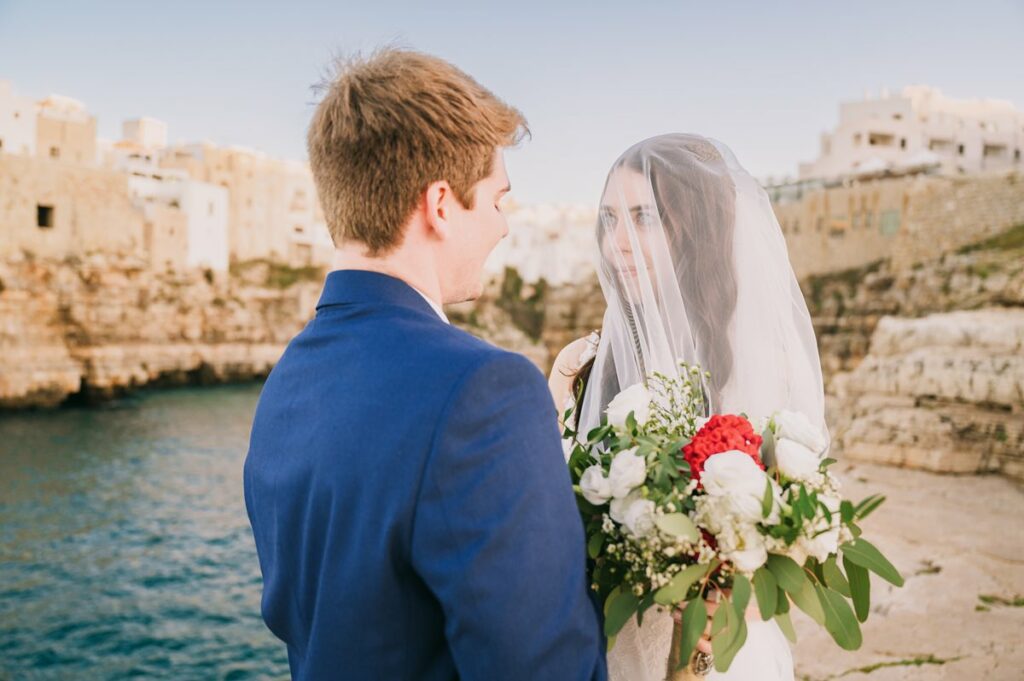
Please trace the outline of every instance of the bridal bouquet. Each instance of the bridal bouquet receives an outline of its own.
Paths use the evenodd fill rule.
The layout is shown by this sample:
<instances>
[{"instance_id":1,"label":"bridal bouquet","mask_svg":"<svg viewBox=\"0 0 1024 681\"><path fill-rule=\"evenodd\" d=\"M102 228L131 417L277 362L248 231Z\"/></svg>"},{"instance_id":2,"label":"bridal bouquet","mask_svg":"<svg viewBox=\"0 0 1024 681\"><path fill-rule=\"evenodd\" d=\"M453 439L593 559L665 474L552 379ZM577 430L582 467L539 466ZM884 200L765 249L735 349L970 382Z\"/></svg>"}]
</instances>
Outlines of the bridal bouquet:
<instances>
[{"instance_id":1,"label":"bridal bouquet","mask_svg":"<svg viewBox=\"0 0 1024 681\"><path fill-rule=\"evenodd\" d=\"M621 392L609 405L600 426L582 436L567 425L564 435L571 442L568 463L585 527L592 568L591 585L604 603L605 630L609 643L634 614L642 626L643 615L651 606L686 607L676 628L670 672L686 665L706 627L705 598L716 592L720 601L712 619L711 634L714 668L725 672L746 640L745 614L753 599L763 620L775 618L790 640L796 639L788 614L792 603L826 628L840 647L851 650L861 646L860 623L868 618L870 598L869 571L899 587L903 578L888 560L862 536L858 523L885 500L876 494L856 504L842 498L837 479L827 470L834 460L823 457L828 444L825 434L800 413L783 411L755 424L742 415L719 414L706 419L700 368L681 364L681 379L658 374ZM567 411L563 422L570 423L571 409Z\"/></svg>"}]
</instances>

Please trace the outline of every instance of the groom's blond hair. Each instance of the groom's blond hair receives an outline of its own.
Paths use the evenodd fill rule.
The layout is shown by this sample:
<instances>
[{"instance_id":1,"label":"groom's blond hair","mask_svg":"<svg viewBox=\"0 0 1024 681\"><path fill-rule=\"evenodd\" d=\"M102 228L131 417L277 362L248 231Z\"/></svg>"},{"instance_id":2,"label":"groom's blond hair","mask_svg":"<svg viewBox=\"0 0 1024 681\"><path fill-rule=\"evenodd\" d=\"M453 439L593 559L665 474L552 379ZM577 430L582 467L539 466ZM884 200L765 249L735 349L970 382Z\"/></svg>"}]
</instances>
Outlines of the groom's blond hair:
<instances>
[{"instance_id":1,"label":"groom's blond hair","mask_svg":"<svg viewBox=\"0 0 1024 681\"><path fill-rule=\"evenodd\" d=\"M426 187L436 181L446 180L463 207L473 208L473 186L492 172L495 149L515 144L528 130L523 116L453 65L436 57L404 49L384 48L365 59L358 56L339 61L334 76L322 86L325 93L310 123L307 140L310 164L328 227L336 246L353 240L366 245L370 257L384 255L402 243L404 227Z\"/></svg>"}]
</instances>

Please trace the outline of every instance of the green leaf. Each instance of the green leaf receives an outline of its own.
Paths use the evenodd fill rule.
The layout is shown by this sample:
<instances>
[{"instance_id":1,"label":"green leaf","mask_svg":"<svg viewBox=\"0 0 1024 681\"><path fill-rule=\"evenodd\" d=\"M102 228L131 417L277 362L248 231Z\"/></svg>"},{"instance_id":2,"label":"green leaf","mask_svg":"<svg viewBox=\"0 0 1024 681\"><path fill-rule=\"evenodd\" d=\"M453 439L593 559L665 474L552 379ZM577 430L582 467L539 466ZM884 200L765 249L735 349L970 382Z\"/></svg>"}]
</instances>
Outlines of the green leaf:
<instances>
[{"instance_id":1,"label":"green leaf","mask_svg":"<svg viewBox=\"0 0 1024 681\"><path fill-rule=\"evenodd\" d=\"M822 570L825 582L828 586L837 591L847 598L851 598L850 586L846 578L843 574L837 563L837 557L831 554L828 559L822 566Z\"/></svg>"},{"instance_id":2,"label":"green leaf","mask_svg":"<svg viewBox=\"0 0 1024 681\"><path fill-rule=\"evenodd\" d=\"M765 428L762 434L763 442L761 448L761 458L766 467L773 467L776 465L775 444L775 437L770 425Z\"/></svg>"},{"instance_id":3,"label":"green leaf","mask_svg":"<svg viewBox=\"0 0 1024 681\"><path fill-rule=\"evenodd\" d=\"M762 566L755 573L753 579L754 589L762 619L766 621L770 619L775 613L777 605L777 600L779 591L777 585L776 579L768 569Z\"/></svg>"},{"instance_id":4,"label":"green leaf","mask_svg":"<svg viewBox=\"0 0 1024 681\"><path fill-rule=\"evenodd\" d=\"M777 614L775 616L776 621L786 637L790 642L795 644L797 641L797 637L788 612Z\"/></svg>"},{"instance_id":5,"label":"green leaf","mask_svg":"<svg viewBox=\"0 0 1024 681\"><path fill-rule=\"evenodd\" d=\"M856 650L862 645L862 634L856 618L846 599L837 591L817 585L815 586L825 617L825 626L838 645L845 650Z\"/></svg>"},{"instance_id":6,"label":"green leaf","mask_svg":"<svg viewBox=\"0 0 1024 681\"><path fill-rule=\"evenodd\" d=\"M845 524L851 523L855 517L855 510L853 504L847 500L843 500L840 504L840 510L842 522Z\"/></svg>"},{"instance_id":7,"label":"green leaf","mask_svg":"<svg viewBox=\"0 0 1024 681\"><path fill-rule=\"evenodd\" d=\"M723 673L728 670L734 658L745 642L747 637L747 628L743 612L736 609L736 603L732 601L723 601L719 607L727 612L728 623L726 629L718 639L712 639L712 647L714 655L714 664L716 671Z\"/></svg>"},{"instance_id":8,"label":"green leaf","mask_svg":"<svg viewBox=\"0 0 1024 681\"><path fill-rule=\"evenodd\" d=\"M862 520L879 507L886 499L886 497L879 495L872 495L859 503L855 509L855 514L858 520Z\"/></svg>"},{"instance_id":9,"label":"green leaf","mask_svg":"<svg viewBox=\"0 0 1024 681\"><path fill-rule=\"evenodd\" d=\"M637 427L637 421L635 415L635 413L631 411L628 415L626 419L625 425L627 432L634 432Z\"/></svg>"},{"instance_id":10,"label":"green leaf","mask_svg":"<svg viewBox=\"0 0 1024 681\"><path fill-rule=\"evenodd\" d=\"M640 603L636 614L638 627L642 626L643 616L646 611L654 604L654 594L649 592Z\"/></svg>"},{"instance_id":11,"label":"green leaf","mask_svg":"<svg viewBox=\"0 0 1024 681\"><path fill-rule=\"evenodd\" d=\"M790 601L785 591L780 586L777 590L777 599L776 614L784 614L789 612Z\"/></svg>"},{"instance_id":12,"label":"green leaf","mask_svg":"<svg viewBox=\"0 0 1024 681\"><path fill-rule=\"evenodd\" d=\"M793 603L818 623L824 625L825 623L825 614L820 601L816 592L815 584L808 579L805 580L802 588L797 593L790 592Z\"/></svg>"},{"instance_id":13,"label":"green leaf","mask_svg":"<svg viewBox=\"0 0 1024 681\"><path fill-rule=\"evenodd\" d=\"M777 583L786 591L791 594L798 592L802 589L808 578L802 568L792 559L787 556L776 554L769 554L767 559L766 566L776 579Z\"/></svg>"},{"instance_id":14,"label":"green leaf","mask_svg":"<svg viewBox=\"0 0 1024 681\"><path fill-rule=\"evenodd\" d=\"M738 612L745 612L750 600L751 592L751 584L747 577L739 573L733 576L732 599Z\"/></svg>"},{"instance_id":15,"label":"green leaf","mask_svg":"<svg viewBox=\"0 0 1024 681\"><path fill-rule=\"evenodd\" d=\"M820 469L824 470L825 469L834 464L837 463L837 460L833 458L824 458L820 463Z\"/></svg>"},{"instance_id":16,"label":"green leaf","mask_svg":"<svg viewBox=\"0 0 1024 681\"><path fill-rule=\"evenodd\" d=\"M716 609L712 619L712 625L709 636L713 639L724 629L725 629L728 623L728 616L723 605L724 601L721 601Z\"/></svg>"},{"instance_id":17,"label":"green leaf","mask_svg":"<svg viewBox=\"0 0 1024 681\"><path fill-rule=\"evenodd\" d=\"M766 486L762 501L762 514L763 518L768 518L772 509L774 500L773 493L773 489L770 478L766 482Z\"/></svg>"},{"instance_id":18,"label":"green leaf","mask_svg":"<svg viewBox=\"0 0 1024 681\"><path fill-rule=\"evenodd\" d=\"M699 531L689 517L682 513L672 513L657 517L656 526L663 532L680 540L685 540L695 544L700 536Z\"/></svg>"},{"instance_id":19,"label":"green leaf","mask_svg":"<svg viewBox=\"0 0 1024 681\"><path fill-rule=\"evenodd\" d=\"M656 591L654 599L659 605L670 606L684 601L691 586L706 575L710 567L706 565L695 564L685 568L674 576L669 583Z\"/></svg>"},{"instance_id":20,"label":"green leaf","mask_svg":"<svg viewBox=\"0 0 1024 681\"><path fill-rule=\"evenodd\" d=\"M698 597L687 604L682 614L682 621L683 633L680 645L680 659L683 665L687 664L701 637L706 627L707 619L706 607L703 599Z\"/></svg>"},{"instance_id":21,"label":"green leaf","mask_svg":"<svg viewBox=\"0 0 1024 681\"><path fill-rule=\"evenodd\" d=\"M848 557L850 561L870 570L895 586L900 587L904 584L903 578L893 565L885 558L879 550L862 537L845 544L841 547L844 557Z\"/></svg>"},{"instance_id":22,"label":"green leaf","mask_svg":"<svg viewBox=\"0 0 1024 681\"><path fill-rule=\"evenodd\" d=\"M605 537L603 533L598 532L591 537L587 545L588 554L591 559L596 559L600 553L605 541Z\"/></svg>"},{"instance_id":23,"label":"green leaf","mask_svg":"<svg viewBox=\"0 0 1024 681\"><path fill-rule=\"evenodd\" d=\"M850 561L848 557L844 555L843 562L848 578L852 599L857 617L860 622L865 622L868 618L870 607L870 578L867 569Z\"/></svg>"},{"instance_id":24,"label":"green leaf","mask_svg":"<svg viewBox=\"0 0 1024 681\"><path fill-rule=\"evenodd\" d=\"M609 595L605 603L605 635L609 637L615 636L638 609L639 599L630 591L622 591L621 587L616 587Z\"/></svg>"}]
</instances>

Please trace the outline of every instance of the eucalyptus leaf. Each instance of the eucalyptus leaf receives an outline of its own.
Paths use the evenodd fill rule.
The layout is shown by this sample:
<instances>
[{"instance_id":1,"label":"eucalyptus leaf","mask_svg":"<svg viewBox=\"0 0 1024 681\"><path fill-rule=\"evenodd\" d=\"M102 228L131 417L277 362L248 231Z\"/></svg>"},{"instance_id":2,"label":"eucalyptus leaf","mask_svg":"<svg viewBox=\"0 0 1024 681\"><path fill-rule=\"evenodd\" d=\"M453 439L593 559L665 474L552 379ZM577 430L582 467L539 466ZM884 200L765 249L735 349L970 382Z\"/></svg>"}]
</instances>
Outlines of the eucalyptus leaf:
<instances>
[{"instance_id":1,"label":"eucalyptus leaf","mask_svg":"<svg viewBox=\"0 0 1024 681\"><path fill-rule=\"evenodd\" d=\"M780 587L777 590L777 597L776 614L781 614L788 613L790 608L790 601L786 592Z\"/></svg>"},{"instance_id":2,"label":"eucalyptus leaf","mask_svg":"<svg viewBox=\"0 0 1024 681\"><path fill-rule=\"evenodd\" d=\"M771 513L774 503L773 487L770 479L767 478L765 490L762 500L762 518L768 518Z\"/></svg>"},{"instance_id":3,"label":"eucalyptus leaf","mask_svg":"<svg viewBox=\"0 0 1024 681\"><path fill-rule=\"evenodd\" d=\"M751 594L751 584L747 577L737 572L733 577L732 600L738 612L744 612L748 606Z\"/></svg>"},{"instance_id":4,"label":"eucalyptus leaf","mask_svg":"<svg viewBox=\"0 0 1024 681\"><path fill-rule=\"evenodd\" d=\"M825 626L838 645L845 650L857 650L862 644L862 634L856 618L849 604L841 594L831 589L815 585L816 590L825 616Z\"/></svg>"},{"instance_id":5,"label":"eucalyptus leaf","mask_svg":"<svg viewBox=\"0 0 1024 681\"><path fill-rule=\"evenodd\" d=\"M795 561L787 556L776 554L769 554L766 563L767 568L774 576L779 586L789 593L799 592L807 582L807 575Z\"/></svg>"},{"instance_id":6,"label":"eucalyptus leaf","mask_svg":"<svg viewBox=\"0 0 1024 681\"><path fill-rule=\"evenodd\" d=\"M654 599L656 603L666 606L671 606L684 601L691 586L707 574L709 567L705 565L695 564L685 568L674 576L667 585L660 588L655 594Z\"/></svg>"},{"instance_id":7,"label":"eucalyptus leaf","mask_svg":"<svg viewBox=\"0 0 1024 681\"><path fill-rule=\"evenodd\" d=\"M815 588L815 584L808 579L804 581L803 587L797 592L790 592L793 603L818 623L824 625L825 623L825 614Z\"/></svg>"},{"instance_id":8,"label":"eucalyptus leaf","mask_svg":"<svg viewBox=\"0 0 1024 681\"><path fill-rule=\"evenodd\" d=\"M718 640L712 639L712 645L714 656L714 664L716 671L723 673L727 671L733 660L747 639L747 627L743 612L736 608L736 602L726 601L720 604L720 609L725 609L729 613L728 622L728 628Z\"/></svg>"},{"instance_id":9,"label":"eucalyptus leaf","mask_svg":"<svg viewBox=\"0 0 1024 681\"><path fill-rule=\"evenodd\" d=\"M763 620L767 621L775 614L777 605L778 589L776 580L772 573L766 568L762 566L755 573L753 579L753 585L760 613Z\"/></svg>"},{"instance_id":10,"label":"eucalyptus leaf","mask_svg":"<svg viewBox=\"0 0 1024 681\"><path fill-rule=\"evenodd\" d=\"M837 591L845 597L850 598L851 594L849 582L843 574L837 563L837 556L831 555L822 566L822 570L825 583L831 588Z\"/></svg>"},{"instance_id":11,"label":"eucalyptus leaf","mask_svg":"<svg viewBox=\"0 0 1024 681\"><path fill-rule=\"evenodd\" d=\"M775 619L783 633L790 642L795 644L797 641L796 631L792 624L789 614L786 612L784 613L776 614Z\"/></svg>"},{"instance_id":12,"label":"eucalyptus leaf","mask_svg":"<svg viewBox=\"0 0 1024 681\"><path fill-rule=\"evenodd\" d=\"M624 591L618 586L609 596L605 603L605 635L609 637L615 636L638 609L639 599L630 591Z\"/></svg>"},{"instance_id":13,"label":"eucalyptus leaf","mask_svg":"<svg viewBox=\"0 0 1024 681\"><path fill-rule=\"evenodd\" d=\"M678 539L696 543L700 536L698 529L688 516L682 513L673 513L660 516L656 519L656 526L663 532Z\"/></svg>"},{"instance_id":14,"label":"eucalyptus leaf","mask_svg":"<svg viewBox=\"0 0 1024 681\"><path fill-rule=\"evenodd\" d=\"M587 546L588 554L591 559L596 559L600 553L605 541L605 535L602 533L596 533L590 539Z\"/></svg>"},{"instance_id":15,"label":"eucalyptus leaf","mask_svg":"<svg viewBox=\"0 0 1024 681\"><path fill-rule=\"evenodd\" d=\"M895 586L900 587L904 585L904 580L898 571L883 555L879 550L863 538L858 538L841 546L843 555L852 562L868 569Z\"/></svg>"},{"instance_id":16,"label":"eucalyptus leaf","mask_svg":"<svg viewBox=\"0 0 1024 681\"><path fill-rule=\"evenodd\" d=\"M682 614L682 621L683 633L680 645L680 660L683 665L687 664L701 637L706 627L707 617L707 610L703 599L698 597L687 604Z\"/></svg>"},{"instance_id":17,"label":"eucalyptus leaf","mask_svg":"<svg viewBox=\"0 0 1024 681\"><path fill-rule=\"evenodd\" d=\"M850 561L848 557L844 555L843 562L847 575L856 616L860 622L866 622L870 609L870 578L867 569Z\"/></svg>"},{"instance_id":18,"label":"eucalyptus leaf","mask_svg":"<svg viewBox=\"0 0 1024 681\"><path fill-rule=\"evenodd\" d=\"M855 508L855 512L857 519L862 520L879 507L886 499L886 497L879 495L873 495L864 500Z\"/></svg>"}]
</instances>

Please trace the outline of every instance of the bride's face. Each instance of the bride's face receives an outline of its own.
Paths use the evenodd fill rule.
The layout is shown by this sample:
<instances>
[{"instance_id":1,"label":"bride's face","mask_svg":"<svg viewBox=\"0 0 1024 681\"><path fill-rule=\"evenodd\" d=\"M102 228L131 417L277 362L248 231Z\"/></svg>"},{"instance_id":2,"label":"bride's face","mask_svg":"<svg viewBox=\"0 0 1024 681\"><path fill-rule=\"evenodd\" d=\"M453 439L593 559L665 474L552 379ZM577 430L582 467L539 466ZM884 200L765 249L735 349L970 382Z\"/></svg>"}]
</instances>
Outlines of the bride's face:
<instances>
[{"instance_id":1,"label":"bride's face","mask_svg":"<svg viewBox=\"0 0 1024 681\"><path fill-rule=\"evenodd\" d=\"M644 274L654 279L653 261L651 255L652 230L659 228L658 211L647 180L640 172L621 165L613 171L609 177L599 210L599 218L601 225L601 248L604 258L611 266L618 276L622 285L628 290L635 291L638 286L639 277Z\"/></svg>"}]
</instances>

